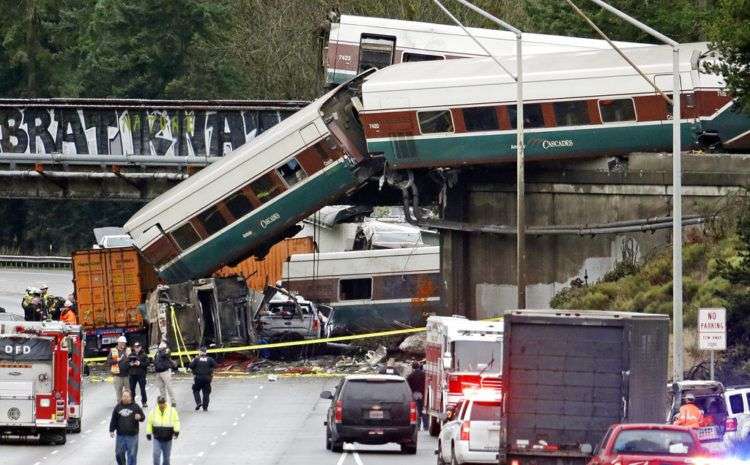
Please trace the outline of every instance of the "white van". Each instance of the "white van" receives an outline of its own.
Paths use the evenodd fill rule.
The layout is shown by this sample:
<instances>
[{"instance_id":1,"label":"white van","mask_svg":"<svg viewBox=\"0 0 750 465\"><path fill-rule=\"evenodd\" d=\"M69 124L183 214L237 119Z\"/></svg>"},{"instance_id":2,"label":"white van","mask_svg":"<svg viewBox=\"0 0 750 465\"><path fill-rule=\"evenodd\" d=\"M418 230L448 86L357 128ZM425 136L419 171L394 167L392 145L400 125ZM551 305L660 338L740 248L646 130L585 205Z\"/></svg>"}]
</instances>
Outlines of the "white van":
<instances>
[{"instance_id":1,"label":"white van","mask_svg":"<svg viewBox=\"0 0 750 465\"><path fill-rule=\"evenodd\" d=\"M738 443L746 441L750 433L750 386L727 387L724 394L728 416L726 424L726 431L724 437L724 442L727 447L739 445Z\"/></svg>"}]
</instances>

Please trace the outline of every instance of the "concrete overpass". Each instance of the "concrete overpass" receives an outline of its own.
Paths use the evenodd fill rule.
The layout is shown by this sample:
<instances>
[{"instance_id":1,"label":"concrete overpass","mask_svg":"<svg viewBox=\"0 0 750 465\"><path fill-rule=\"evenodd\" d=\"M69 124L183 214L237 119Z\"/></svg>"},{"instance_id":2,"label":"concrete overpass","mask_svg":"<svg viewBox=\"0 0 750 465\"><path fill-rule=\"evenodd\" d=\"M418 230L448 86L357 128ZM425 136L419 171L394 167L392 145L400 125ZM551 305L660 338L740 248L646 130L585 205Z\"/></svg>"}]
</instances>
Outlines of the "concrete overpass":
<instances>
[{"instance_id":1,"label":"concrete overpass","mask_svg":"<svg viewBox=\"0 0 750 465\"><path fill-rule=\"evenodd\" d=\"M150 200L190 174L251 140L306 104L301 101L227 101L104 99L0 99L0 198L30 198L96 200Z\"/></svg>"},{"instance_id":2,"label":"concrete overpass","mask_svg":"<svg viewBox=\"0 0 750 465\"><path fill-rule=\"evenodd\" d=\"M626 160L606 159L563 163L545 162L526 165L527 225L539 234L527 234L527 308L546 308L554 294L574 280L595 282L626 256L637 258L670 246L671 231L669 227L653 231L646 219L660 218L662 222L671 215L671 154L633 154ZM446 314L461 314L476 318L492 316L516 306L515 233L515 167L509 166L504 169L463 169L446 187L441 219L421 223L441 229L441 249L442 293ZM731 200L731 194L742 191L750 185L750 155L712 154L683 154L683 211L688 224L699 222L693 219L718 210L722 202ZM421 203L428 204L433 193L419 193ZM683 230L688 239L692 225Z\"/></svg>"}]
</instances>

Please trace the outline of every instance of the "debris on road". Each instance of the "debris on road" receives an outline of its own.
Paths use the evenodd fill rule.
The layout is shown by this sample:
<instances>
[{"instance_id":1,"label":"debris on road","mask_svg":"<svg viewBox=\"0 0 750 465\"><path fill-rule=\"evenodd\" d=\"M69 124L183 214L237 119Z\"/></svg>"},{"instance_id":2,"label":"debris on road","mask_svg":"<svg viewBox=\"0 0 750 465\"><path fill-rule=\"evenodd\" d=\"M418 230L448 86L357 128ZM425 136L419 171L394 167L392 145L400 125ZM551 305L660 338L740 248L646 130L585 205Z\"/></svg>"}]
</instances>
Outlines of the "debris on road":
<instances>
[{"instance_id":1,"label":"debris on road","mask_svg":"<svg viewBox=\"0 0 750 465\"><path fill-rule=\"evenodd\" d=\"M371 350L367 352L366 359L367 363L371 366L375 366L380 363L385 359L387 355L387 351L386 347L381 345L375 350Z\"/></svg>"},{"instance_id":2,"label":"debris on road","mask_svg":"<svg viewBox=\"0 0 750 465\"><path fill-rule=\"evenodd\" d=\"M403 352L412 355L423 356L425 355L426 339L426 332L422 332L424 333L419 333L406 337L403 342L399 345L399 349Z\"/></svg>"}]
</instances>

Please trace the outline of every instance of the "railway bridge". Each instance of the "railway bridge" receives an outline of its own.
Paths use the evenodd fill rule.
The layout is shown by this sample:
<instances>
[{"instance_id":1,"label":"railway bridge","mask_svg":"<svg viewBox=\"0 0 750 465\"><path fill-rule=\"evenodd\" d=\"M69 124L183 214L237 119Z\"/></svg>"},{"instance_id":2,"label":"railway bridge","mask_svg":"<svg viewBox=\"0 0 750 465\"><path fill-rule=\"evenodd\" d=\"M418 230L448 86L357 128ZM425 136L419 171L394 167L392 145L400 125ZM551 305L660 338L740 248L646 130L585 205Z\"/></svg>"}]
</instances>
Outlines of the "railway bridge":
<instances>
[{"instance_id":1,"label":"railway bridge","mask_svg":"<svg viewBox=\"0 0 750 465\"><path fill-rule=\"evenodd\" d=\"M28 198L94 200L129 200L148 201L201 168L251 140L306 104L302 101L235 101L100 99L0 99L0 198Z\"/></svg>"}]
</instances>

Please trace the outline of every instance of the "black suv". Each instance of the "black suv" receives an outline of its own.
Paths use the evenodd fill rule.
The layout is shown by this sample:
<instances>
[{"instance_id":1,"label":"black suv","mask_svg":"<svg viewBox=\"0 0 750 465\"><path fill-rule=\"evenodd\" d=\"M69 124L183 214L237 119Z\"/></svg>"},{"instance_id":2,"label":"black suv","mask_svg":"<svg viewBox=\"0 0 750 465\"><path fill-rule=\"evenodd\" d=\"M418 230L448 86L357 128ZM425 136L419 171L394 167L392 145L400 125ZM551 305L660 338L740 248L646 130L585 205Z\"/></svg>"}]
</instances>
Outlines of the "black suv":
<instances>
[{"instance_id":1,"label":"black suv","mask_svg":"<svg viewBox=\"0 0 750 465\"><path fill-rule=\"evenodd\" d=\"M344 378L337 386L335 392L325 391L321 394L321 398L333 400L326 416L326 448L335 452L342 452L344 442L356 442L364 444L384 444L394 442L400 444L402 453L415 454L417 449L417 415L416 404L412 399L412 393L404 377L390 375L351 375Z\"/></svg>"}]
</instances>

